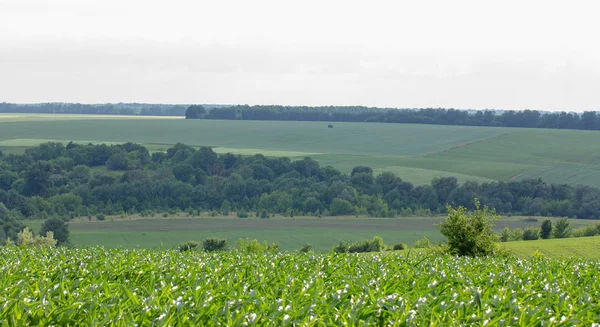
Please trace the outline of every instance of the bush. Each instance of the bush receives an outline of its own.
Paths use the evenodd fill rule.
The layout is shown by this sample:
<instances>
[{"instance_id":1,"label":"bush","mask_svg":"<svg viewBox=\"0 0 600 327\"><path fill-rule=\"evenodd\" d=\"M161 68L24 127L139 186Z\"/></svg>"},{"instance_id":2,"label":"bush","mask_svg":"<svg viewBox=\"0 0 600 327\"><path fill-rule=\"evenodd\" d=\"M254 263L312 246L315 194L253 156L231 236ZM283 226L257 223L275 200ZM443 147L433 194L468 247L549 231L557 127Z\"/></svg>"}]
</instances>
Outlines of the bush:
<instances>
[{"instance_id":1,"label":"bush","mask_svg":"<svg viewBox=\"0 0 600 327\"><path fill-rule=\"evenodd\" d=\"M348 247L348 252L353 253L378 252L382 252L381 251L385 250L386 246L384 243L382 238L378 236L374 236L372 240L365 240L357 242L353 244Z\"/></svg>"},{"instance_id":2,"label":"bush","mask_svg":"<svg viewBox=\"0 0 600 327\"><path fill-rule=\"evenodd\" d=\"M570 236L571 232L570 223L568 219L569 218L561 218L555 225L552 233L555 238L566 238Z\"/></svg>"},{"instance_id":3,"label":"bush","mask_svg":"<svg viewBox=\"0 0 600 327\"><path fill-rule=\"evenodd\" d=\"M547 219L542 222L541 227L540 235L542 239L549 239L552 233L552 221L549 219Z\"/></svg>"},{"instance_id":4,"label":"bush","mask_svg":"<svg viewBox=\"0 0 600 327\"><path fill-rule=\"evenodd\" d=\"M592 225L588 226L587 226L579 228L573 231L572 234L573 237L589 237L598 235L598 230L596 226Z\"/></svg>"},{"instance_id":5,"label":"bush","mask_svg":"<svg viewBox=\"0 0 600 327\"><path fill-rule=\"evenodd\" d=\"M187 241L187 242L180 244L178 248L180 252L184 252L192 250L198 247L199 246L199 242L195 241Z\"/></svg>"},{"instance_id":6,"label":"bush","mask_svg":"<svg viewBox=\"0 0 600 327\"><path fill-rule=\"evenodd\" d=\"M537 228L533 226L526 228L523 232L523 240L535 240L539 239L540 235L540 230Z\"/></svg>"},{"instance_id":7,"label":"bush","mask_svg":"<svg viewBox=\"0 0 600 327\"><path fill-rule=\"evenodd\" d=\"M489 209L486 205L482 209L478 199L475 199L475 210L470 212L465 208L461 206L455 209L447 205L448 216L440 225L440 231L447 239L448 248L451 253L463 256L482 256L494 254L496 248L495 241L494 226L494 222L498 217L493 209Z\"/></svg>"},{"instance_id":8,"label":"bush","mask_svg":"<svg viewBox=\"0 0 600 327\"><path fill-rule=\"evenodd\" d=\"M247 218L249 217L248 212L247 212L243 210L242 211L238 211L237 213L237 217L240 218Z\"/></svg>"},{"instance_id":9,"label":"bush","mask_svg":"<svg viewBox=\"0 0 600 327\"><path fill-rule=\"evenodd\" d=\"M398 243L394 245L393 249L397 251L400 250L404 250L408 248L408 246L406 244L402 243Z\"/></svg>"},{"instance_id":10,"label":"bush","mask_svg":"<svg viewBox=\"0 0 600 327\"><path fill-rule=\"evenodd\" d=\"M503 228L499 237L499 240L502 242L507 242L511 240L511 232L509 228L508 227L504 227L506 228Z\"/></svg>"},{"instance_id":11,"label":"bush","mask_svg":"<svg viewBox=\"0 0 600 327\"><path fill-rule=\"evenodd\" d=\"M306 253L311 252L313 251L312 246L313 245L306 243L308 244L305 244L301 247L300 252Z\"/></svg>"},{"instance_id":12,"label":"bush","mask_svg":"<svg viewBox=\"0 0 600 327\"><path fill-rule=\"evenodd\" d=\"M260 218L265 219L269 218L269 216L266 210L262 210L260 213Z\"/></svg>"},{"instance_id":13,"label":"bush","mask_svg":"<svg viewBox=\"0 0 600 327\"><path fill-rule=\"evenodd\" d=\"M510 239L513 241L516 241L523 240L523 230L519 228L516 228L511 231Z\"/></svg>"},{"instance_id":14,"label":"bush","mask_svg":"<svg viewBox=\"0 0 600 327\"><path fill-rule=\"evenodd\" d=\"M416 248L430 248L431 246L431 244L428 238L424 236L422 239L417 240L413 243L413 247Z\"/></svg>"},{"instance_id":15,"label":"bush","mask_svg":"<svg viewBox=\"0 0 600 327\"><path fill-rule=\"evenodd\" d=\"M17 244L24 246L30 246L51 247L57 245L57 240L54 239L54 235L52 231L45 232L45 236L40 236L33 234L27 227L17 234Z\"/></svg>"},{"instance_id":16,"label":"bush","mask_svg":"<svg viewBox=\"0 0 600 327\"><path fill-rule=\"evenodd\" d=\"M344 241L340 241L336 243L332 249L333 252L336 253L347 253L349 250L350 245L346 242Z\"/></svg>"},{"instance_id":17,"label":"bush","mask_svg":"<svg viewBox=\"0 0 600 327\"><path fill-rule=\"evenodd\" d=\"M207 238L203 243L203 249L208 252L221 251L226 250L227 246L227 240L222 238Z\"/></svg>"},{"instance_id":18,"label":"bush","mask_svg":"<svg viewBox=\"0 0 600 327\"><path fill-rule=\"evenodd\" d=\"M100 221L104 221L106 217L105 214L101 213L100 213L96 215L96 220Z\"/></svg>"},{"instance_id":19,"label":"bush","mask_svg":"<svg viewBox=\"0 0 600 327\"><path fill-rule=\"evenodd\" d=\"M274 253L279 252L279 246L275 243L268 244L266 241L262 244L256 239L240 239L236 243L236 250L240 252L248 254L253 253Z\"/></svg>"}]
</instances>

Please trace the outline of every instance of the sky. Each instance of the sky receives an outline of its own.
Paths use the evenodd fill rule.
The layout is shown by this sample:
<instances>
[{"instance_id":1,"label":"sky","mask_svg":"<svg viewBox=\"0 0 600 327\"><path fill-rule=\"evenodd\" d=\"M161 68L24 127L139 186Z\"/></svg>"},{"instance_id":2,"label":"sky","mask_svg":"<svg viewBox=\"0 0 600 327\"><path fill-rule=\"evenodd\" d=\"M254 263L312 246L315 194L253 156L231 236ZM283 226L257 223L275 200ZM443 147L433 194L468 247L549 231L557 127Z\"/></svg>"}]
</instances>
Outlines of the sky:
<instances>
[{"instance_id":1,"label":"sky","mask_svg":"<svg viewBox=\"0 0 600 327\"><path fill-rule=\"evenodd\" d=\"M357 105L406 108L438 107L472 109L523 109L580 111L600 109L600 43L597 33L600 29L599 6L593 1L514 0L492 1L439 0L403 1L302 0L203 1L105 0L0 0L0 101L22 103L55 102L105 103L110 102L315 105Z\"/></svg>"}]
</instances>

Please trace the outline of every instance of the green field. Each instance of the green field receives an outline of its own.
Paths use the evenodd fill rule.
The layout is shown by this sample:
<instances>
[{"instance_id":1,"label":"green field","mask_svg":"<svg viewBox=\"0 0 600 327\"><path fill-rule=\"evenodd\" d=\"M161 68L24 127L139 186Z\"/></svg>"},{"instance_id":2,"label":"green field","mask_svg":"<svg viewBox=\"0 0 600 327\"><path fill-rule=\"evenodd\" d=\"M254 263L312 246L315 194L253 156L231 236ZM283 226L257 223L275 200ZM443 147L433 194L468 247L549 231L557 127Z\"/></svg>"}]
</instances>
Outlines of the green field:
<instances>
[{"instance_id":1,"label":"green field","mask_svg":"<svg viewBox=\"0 0 600 327\"><path fill-rule=\"evenodd\" d=\"M115 143L130 141L147 145L151 151L163 150L174 143L181 142L195 146L213 146L216 152L229 152L249 155L260 153L268 156L311 157L326 165L331 165L347 173L356 165L368 165L378 172L389 170L406 180L419 184L427 183L436 176L457 176L461 182L468 180L488 181L493 180L515 180L527 178L541 178L546 181L556 183L582 184L600 187L600 132L589 131L426 125L359 123L333 123L334 128L328 128L325 122L218 121L172 119L156 117L135 117L68 115L0 115L0 150L8 152L22 152L24 148L48 141L106 142Z\"/></svg>"},{"instance_id":2,"label":"green field","mask_svg":"<svg viewBox=\"0 0 600 327\"><path fill-rule=\"evenodd\" d=\"M101 248L22 248L10 246L0 252L0 278L3 288L0 298L0 324L9 326L344 326L594 326L600 319L600 281L597 277L600 261L556 260L532 257L486 258L453 257L445 255L417 255L413 253L345 254L266 253L234 251L220 253L134 250L124 249L108 250Z\"/></svg>"},{"instance_id":3,"label":"green field","mask_svg":"<svg viewBox=\"0 0 600 327\"><path fill-rule=\"evenodd\" d=\"M77 246L92 246L99 245L109 248L119 247L152 249L163 248L172 248L188 240L202 241L210 237L226 238L231 245L239 238L247 238L276 243L285 251L296 251L308 242L317 252L328 252L337 241L354 242L380 235L390 247L399 242L412 246L415 241L425 236L432 242L442 241L444 237L440 234L437 226L444 217L381 218L329 217L324 218L308 217L278 217L269 219L249 218L242 219L231 217L189 217L182 213L179 217L168 217L144 218L136 216L122 218L108 216L105 221L88 220L84 218L75 219L69 223L71 242ZM539 226L542 220L539 216L537 222L524 217L504 217L496 221L496 229L500 230L505 227L522 229L531 226ZM573 229L595 223L596 221L570 219ZM41 221L32 220L23 222L34 231L39 231ZM536 249L530 249L529 255ZM558 218L549 218L554 221Z\"/></svg>"},{"instance_id":4,"label":"green field","mask_svg":"<svg viewBox=\"0 0 600 327\"><path fill-rule=\"evenodd\" d=\"M522 257L530 256L536 251L549 258L569 258L592 259L600 259L600 236L586 237L574 238L528 241L522 241L502 243L502 247L506 249L510 252Z\"/></svg>"}]
</instances>

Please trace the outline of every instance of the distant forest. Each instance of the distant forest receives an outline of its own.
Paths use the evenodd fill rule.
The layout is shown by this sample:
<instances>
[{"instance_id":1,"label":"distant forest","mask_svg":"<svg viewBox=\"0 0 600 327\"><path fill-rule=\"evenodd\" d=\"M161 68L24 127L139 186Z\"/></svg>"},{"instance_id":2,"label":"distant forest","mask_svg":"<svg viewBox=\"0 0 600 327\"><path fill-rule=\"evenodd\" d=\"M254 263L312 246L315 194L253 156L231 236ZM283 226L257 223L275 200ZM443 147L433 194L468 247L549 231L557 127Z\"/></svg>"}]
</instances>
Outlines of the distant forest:
<instances>
[{"instance_id":1,"label":"distant forest","mask_svg":"<svg viewBox=\"0 0 600 327\"><path fill-rule=\"evenodd\" d=\"M542 112L534 110L496 112L491 110L478 110L480 111L449 109L385 109L365 107L333 107L267 106L249 106L245 105L214 108L208 111L204 107L195 105L189 107L186 113L186 118L191 119L259 120L287 121L359 122L402 123L452 125L511 127L600 130L600 116L594 111L588 111L581 114L564 112Z\"/></svg>"},{"instance_id":2,"label":"distant forest","mask_svg":"<svg viewBox=\"0 0 600 327\"><path fill-rule=\"evenodd\" d=\"M16 104L10 103L0 102L0 113L23 113L78 114L118 115L164 116L184 116L189 105L150 104L138 103L95 104L63 103ZM216 107L220 105L203 105L208 109Z\"/></svg>"},{"instance_id":3,"label":"distant forest","mask_svg":"<svg viewBox=\"0 0 600 327\"><path fill-rule=\"evenodd\" d=\"M40 113L73 114L128 115L153 116L185 116L189 119L257 120L288 121L358 122L402 123L451 125L539 128L593 130L600 130L600 115L595 111L587 111L580 114L571 112L541 112L536 110L510 111L444 109L440 108L412 109L399 109L350 106L328 106L318 107L296 106L277 106L219 105L212 104L194 105L145 104L141 103L93 104L65 103L51 103L29 104L0 103L0 113Z\"/></svg>"},{"instance_id":4,"label":"distant forest","mask_svg":"<svg viewBox=\"0 0 600 327\"><path fill-rule=\"evenodd\" d=\"M414 185L389 172L376 175L370 167L355 167L349 175L329 166L323 167L310 158L293 161L288 158L268 158L262 155L246 156L214 153L208 146L197 149L181 144L176 145L164 152L151 153L143 146L136 144L107 145L46 143L26 150L22 155L0 153L0 241L4 235L14 237L23 226L20 220L27 218L31 219L62 218L138 213L147 215L166 210L205 211L226 213L237 212L240 218L246 217L250 211L264 218L276 213L290 216L313 215L366 215L376 217L394 217L398 215L422 215L445 213L447 204L462 205L473 210L474 197L500 213L521 215L565 216L581 218L600 218L600 189L584 186L547 184L538 179L532 180L480 183L469 181L461 185L454 177L436 178L426 185Z\"/></svg>"}]
</instances>

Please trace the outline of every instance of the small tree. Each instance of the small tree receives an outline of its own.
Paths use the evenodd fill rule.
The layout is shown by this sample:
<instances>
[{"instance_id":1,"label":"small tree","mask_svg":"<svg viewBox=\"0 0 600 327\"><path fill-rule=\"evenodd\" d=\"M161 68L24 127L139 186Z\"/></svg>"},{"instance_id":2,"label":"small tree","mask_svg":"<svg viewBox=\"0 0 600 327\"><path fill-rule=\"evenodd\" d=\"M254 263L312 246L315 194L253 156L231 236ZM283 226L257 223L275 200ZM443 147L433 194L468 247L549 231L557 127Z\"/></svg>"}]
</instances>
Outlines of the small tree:
<instances>
[{"instance_id":1,"label":"small tree","mask_svg":"<svg viewBox=\"0 0 600 327\"><path fill-rule=\"evenodd\" d=\"M556 223L552 233L555 238L565 238L569 237L571 232L570 223L568 219L569 218L562 218Z\"/></svg>"},{"instance_id":2,"label":"small tree","mask_svg":"<svg viewBox=\"0 0 600 327\"><path fill-rule=\"evenodd\" d=\"M447 238L447 242L450 252L461 256L479 256L492 254L496 248L495 243L494 222L498 217L493 209L489 209L486 205L482 208L479 200L475 198L475 210L470 212L465 208L461 206L455 209L447 205L448 216L440 225L440 232Z\"/></svg>"},{"instance_id":3,"label":"small tree","mask_svg":"<svg viewBox=\"0 0 600 327\"><path fill-rule=\"evenodd\" d=\"M540 235L542 239L549 239L552 233L552 221L549 219L547 219L542 222L541 227Z\"/></svg>"},{"instance_id":4,"label":"small tree","mask_svg":"<svg viewBox=\"0 0 600 327\"><path fill-rule=\"evenodd\" d=\"M63 220L58 218L52 218L45 221L42 226L40 231L40 235L47 235L48 232L53 232L54 239L56 240L58 245L64 244L68 243L69 239L69 232L67 223Z\"/></svg>"}]
</instances>

